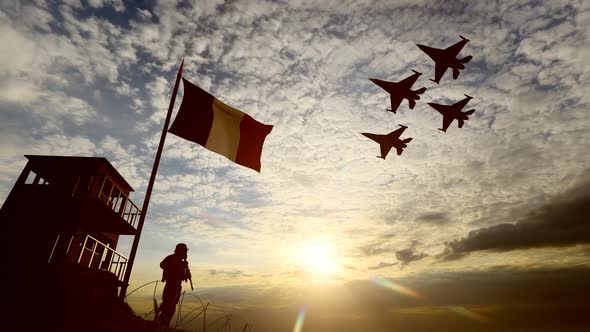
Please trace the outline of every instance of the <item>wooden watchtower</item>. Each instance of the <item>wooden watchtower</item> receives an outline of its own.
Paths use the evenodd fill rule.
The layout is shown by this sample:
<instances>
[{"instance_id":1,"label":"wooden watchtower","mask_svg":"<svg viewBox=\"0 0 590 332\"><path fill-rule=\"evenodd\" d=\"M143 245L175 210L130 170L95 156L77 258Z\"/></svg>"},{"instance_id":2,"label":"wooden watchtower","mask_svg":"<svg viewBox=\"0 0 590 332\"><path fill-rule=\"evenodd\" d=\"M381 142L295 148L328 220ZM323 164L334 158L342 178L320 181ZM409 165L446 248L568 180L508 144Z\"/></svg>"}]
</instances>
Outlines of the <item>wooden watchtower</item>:
<instances>
[{"instance_id":1,"label":"wooden watchtower","mask_svg":"<svg viewBox=\"0 0 590 332\"><path fill-rule=\"evenodd\" d=\"M128 259L116 250L119 235L136 235L136 225L139 220L141 211L129 198L129 193L134 190L105 158L95 157L46 156L38 155L25 155L28 161L0 210L0 223L5 237L10 235L15 240L11 252L13 263L29 270L53 264L67 263L80 265L90 269L108 270L116 275L119 280L123 280Z\"/></svg>"}]
</instances>

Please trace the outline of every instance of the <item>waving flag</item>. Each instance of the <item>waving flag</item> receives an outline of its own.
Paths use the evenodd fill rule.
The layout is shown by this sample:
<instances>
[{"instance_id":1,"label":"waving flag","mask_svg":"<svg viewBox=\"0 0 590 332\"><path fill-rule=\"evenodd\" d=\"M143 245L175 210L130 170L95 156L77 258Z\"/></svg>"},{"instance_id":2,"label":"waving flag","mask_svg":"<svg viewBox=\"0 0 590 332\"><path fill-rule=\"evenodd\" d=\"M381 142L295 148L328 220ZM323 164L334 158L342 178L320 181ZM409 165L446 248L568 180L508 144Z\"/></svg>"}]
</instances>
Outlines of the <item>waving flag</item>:
<instances>
[{"instance_id":1,"label":"waving flag","mask_svg":"<svg viewBox=\"0 0 590 332\"><path fill-rule=\"evenodd\" d=\"M169 131L180 137L199 144L211 151L218 153L239 164L260 172L261 164L260 159L265 138L271 131L273 127L259 122L243 112L225 104L207 92L183 78L184 96L177 115Z\"/></svg>"}]
</instances>

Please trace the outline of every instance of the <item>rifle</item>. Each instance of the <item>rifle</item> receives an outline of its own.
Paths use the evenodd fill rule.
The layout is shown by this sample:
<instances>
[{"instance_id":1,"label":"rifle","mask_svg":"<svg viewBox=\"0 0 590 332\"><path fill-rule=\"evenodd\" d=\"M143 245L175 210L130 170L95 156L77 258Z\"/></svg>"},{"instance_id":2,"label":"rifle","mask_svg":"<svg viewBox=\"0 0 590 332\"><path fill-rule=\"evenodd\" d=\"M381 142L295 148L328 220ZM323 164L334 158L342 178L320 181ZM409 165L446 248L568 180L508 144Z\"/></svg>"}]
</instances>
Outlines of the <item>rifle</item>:
<instances>
[{"instance_id":1,"label":"rifle","mask_svg":"<svg viewBox=\"0 0 590 332\"><path fill-rule=\"evenodd\" d=\"M185 260L186 264L187 264L186 266L186 270L188 278L189 282L190 280L191 290L194 290L192 279L192 276L190 270L188 266L189 265L187 260Z\"/></svg>"}]
</instances>

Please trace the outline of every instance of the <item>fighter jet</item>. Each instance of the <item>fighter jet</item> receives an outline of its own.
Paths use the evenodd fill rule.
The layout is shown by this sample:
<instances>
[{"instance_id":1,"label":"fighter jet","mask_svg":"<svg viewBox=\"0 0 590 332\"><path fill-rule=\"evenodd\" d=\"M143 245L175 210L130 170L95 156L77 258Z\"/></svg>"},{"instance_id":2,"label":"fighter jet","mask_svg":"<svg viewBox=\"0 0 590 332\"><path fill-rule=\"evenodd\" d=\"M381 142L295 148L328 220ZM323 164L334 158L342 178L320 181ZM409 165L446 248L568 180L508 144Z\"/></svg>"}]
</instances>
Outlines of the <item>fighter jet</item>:
<instances>
[{"instance_id":1,"label":"fighter jet","mask_svg":"<svg viewBox=\"0 0 590 332\"><path fill-rule=\"evenodd\" d=\"M457 79L460 73L460 70L465 68L464 64L468 63L472 58L472 56L468 56L461 59L457 59L457 55L469 40L464 37L459 35L462 40L444 50L418 44L416 45L429 56L435 63L435 79L429 79L438 84L448 68L452 68L453 72L453 79Z\"/></svg>"},{"instance_id":2,"label":"fighter jet","mask_svg":"<svg viewBox=\"0 0 590 332\"><path fill-rule=\"evenodd\" d=\"M402 155L403 150L412 139L413 138L407 138L403 140L400 140L400 137L407 127L407 126L400 125L401 128L397 129L386 135L373 134L369 133L360 133L367 137L380 144L381 156L376 156L379 158L385 159L392 147L395 147L397 151L397 155Z\"/></svg>"},{"instance_id":3,"label":"fighter jet","mask_svg":"<svg viewBox=\"0 0 590 332\"><path fill-rule=\"evenodd\" d=\"M433 103L427 103L436 110L443 115L443 128L437 128L440 130L445 132L454 119L458 120L458 127L461 128L463 127L465 121L469 119L468 116L475 112L475 108L465 112L461 111L466 105L473 97L465 94L466 98L452 105L444 105Z\"/></svg>"},{"instance_id":4,"label":"fighter jet","mask_svg":"<svg viewBox=\"0 0 590 332\"><path fill-rule=\"evenodd\" d=\"M415 101L420 99L419 95L425 92L426 88L424 87L417 90L411 90L412 85L416 82L421 73L414 70L411 70L415 73L399 82L390 82L377 79L368 79L382 88L390 94L391 109L386 110L392 112L395 114L403 99L407 99L409 104L409 108L413 109L416 103Z\"/></svg>"}]
</instances>

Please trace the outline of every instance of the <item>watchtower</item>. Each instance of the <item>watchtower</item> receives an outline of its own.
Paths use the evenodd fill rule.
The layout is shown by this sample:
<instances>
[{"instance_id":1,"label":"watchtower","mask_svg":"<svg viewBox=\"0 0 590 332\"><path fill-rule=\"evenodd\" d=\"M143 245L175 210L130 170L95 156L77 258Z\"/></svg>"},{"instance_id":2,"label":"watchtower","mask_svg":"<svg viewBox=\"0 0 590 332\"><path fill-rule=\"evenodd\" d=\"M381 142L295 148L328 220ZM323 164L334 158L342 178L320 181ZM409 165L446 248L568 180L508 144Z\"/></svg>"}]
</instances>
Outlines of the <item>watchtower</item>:
<instances>
[{"instance_id":1,"label":"watchtower","mask_svg":"<svg viewBox=\"0 0 590 332\"><path fill-rule=\"evenodd\" d=\"M137 235L136 226L142 211L128 198L133 189L127 182L105 158L97 157L84 157L25 155L28 161L0 210L0 224L6 235L14 237L17 242L12 244L11 254L14 264L28 270L53 264L64 263L78 264L91 269L107 270L115 274L119 280L123 279L127 265L127 258L116 250L119 235Z\"/></svg>"}]
</instances>

